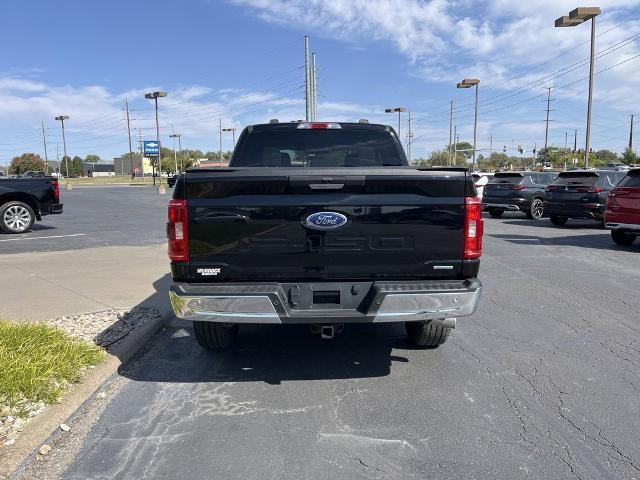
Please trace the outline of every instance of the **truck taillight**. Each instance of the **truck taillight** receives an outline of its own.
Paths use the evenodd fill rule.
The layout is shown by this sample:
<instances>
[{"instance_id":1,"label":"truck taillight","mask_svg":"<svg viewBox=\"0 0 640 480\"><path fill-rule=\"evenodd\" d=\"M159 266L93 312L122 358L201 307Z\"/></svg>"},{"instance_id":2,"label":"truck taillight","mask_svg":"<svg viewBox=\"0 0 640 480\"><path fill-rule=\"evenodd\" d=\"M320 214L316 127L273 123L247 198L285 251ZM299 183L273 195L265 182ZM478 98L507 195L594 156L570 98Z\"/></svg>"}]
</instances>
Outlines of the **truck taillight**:
<instances>
[{"instance_id":1,"label":"truck taillight","mask_svg":"<svg viewBox=\"0 0 640 480\"><path fill-rule=\"evenodd\" d=\"M483 222L482 215L482 206L480 197L465 197L465 212L464 235L464 250L463 259L468 260L480 258L482 251Z\"/></svg>"},{"instance_id":2,"label":"truck taillight","mask_svg":"<svg viewBox=\"0 0 640 480\"><path fill-rule=\"evenodd\" d=\"M167 227L168 241L168 254L171 261L178 262L185 262L189 260L188 224L187 205L186 200L177 199L173 199L169 202L168 211L168 223Z\"/></svg>"},{"instance_id":3,"label":"truck taillight","mask_svg":"<svg viewBox=\"0 0 640 480\"><path fill-rule=\"evenodd\" d=\"M59 183L57 179L53 179L51 183L53 188L54 199L57 200L59 200L60 194L59 187Z\"/></svg>"}]
</instances>

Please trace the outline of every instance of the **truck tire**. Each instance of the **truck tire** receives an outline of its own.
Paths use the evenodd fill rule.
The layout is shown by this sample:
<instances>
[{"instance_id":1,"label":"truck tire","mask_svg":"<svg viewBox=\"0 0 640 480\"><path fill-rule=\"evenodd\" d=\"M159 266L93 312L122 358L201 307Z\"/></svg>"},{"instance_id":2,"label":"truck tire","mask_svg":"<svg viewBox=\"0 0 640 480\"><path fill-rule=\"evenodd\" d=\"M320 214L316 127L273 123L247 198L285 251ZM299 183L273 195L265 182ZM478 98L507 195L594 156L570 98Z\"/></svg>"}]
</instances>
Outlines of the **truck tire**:
<instances>
[{"instance_id":1,"label":"truck tire","mask_svg":"<svg viewBox=\"0 0 640 480\"><path fill-rule=\"evenodd\" d=\"M633 243L635 239L635 235L615 230L611 230L611 236L614 242L619 245L624 246L628 246Z\"/></svg>"},{"instance_id":2,"label":"truck tire","mask_svg":"<svg viewBox=\"0 0 640 480\"><path fill-rule=\"evenodd\" d=\"M207 350L224 350L233 347L235 344L238 332L238 324L227 324L212 322L193 321L193 326L196 339L200 346Z\"/></svg>"},{"instance_id":3,"label":"truck tire","mask_svg":"<svg viewBox=\"0 0 640 480\"><path fill-rule=\"evenodd\" d=\"M492 218L499 218L503 216L504 210L494 209L489 209L489 213Z\"/></svg>"},{"instance_id":4,"label":"truck tire","mask_svg":"<svg viewBox=\"0 0 640 480\"><path fill-rule=\"evenodd\" d=\"M543 199L536 197L532 201L530 206L526 214L529 219L539 220L543 217L544 213L543 204Z\"/></svg>"},{"instance_id":5,"label":"truck tire","mask_svg":"<svg viewBox=\"0 0 640 480\"><path fill-rule=\"evenodd\" d=\"M0 206L0 230L10 234L17 234L29 231L35 222L35 214L33 210L28 204L17 201L10 201Z\"/></svg>"},{"instance_id":6,"label":"truck tire","mask_svg":"<svg viewBox=\"0 0 640 480\"><path fill-rule=\"evenodd\" d=\"M405 326L407 334L412 342L417 346L424 347L436 347L444 343L450 334L451 328L440 325L434 325L426 321L419 321L415 322L405 322Z\"/></svg>"},{"instance_id":7,"label":"truck tire","mask_svg":"<svg viewBox=\"0 0 640 480\"><path fill-rule=\"evenodd\" d=\"M550 220L552 224L557 226L561 226L567 223L568 219L567 217L562 217L555 214L551 214L550 216Z\"/></svg>"}]
</instances>

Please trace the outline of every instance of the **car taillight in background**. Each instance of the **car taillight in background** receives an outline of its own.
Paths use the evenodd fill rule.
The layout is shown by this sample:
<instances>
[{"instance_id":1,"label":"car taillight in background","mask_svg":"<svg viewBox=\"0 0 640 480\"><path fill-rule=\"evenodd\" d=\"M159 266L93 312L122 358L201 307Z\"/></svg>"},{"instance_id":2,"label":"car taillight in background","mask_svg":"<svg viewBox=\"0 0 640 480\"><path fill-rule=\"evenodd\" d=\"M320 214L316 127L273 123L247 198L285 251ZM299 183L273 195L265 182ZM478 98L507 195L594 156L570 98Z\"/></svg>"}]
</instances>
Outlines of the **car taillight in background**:
<instances>
[{"instance_id":1,"label":"car taillight in background","mask_svg":"<svg viewBox=\"0 0 640 480\"><path fill-rule=\"evenodd\" d=\"M168 223L167 227L168 243L168 254L171 261L180 262L187 262L189 258L188 227L187 204L186 200L173 199L169 202L168 211Z\"/></svg>"},{"instance_id":2,"label":"car taillight in background","mask_svg":"<svg viewBox=\"0 0 640 480\"><path fill-rule=\"evenodd\" d=\"M60 196L59 183L57 179L53 179L51 183L53 188L54 199L58 201Z\"/></svg>"},{"instance_id":3,"label":"car taillight in background","mask_svg":"<svg viewBox=\"0 0 640 480\"><path fill-rule=\"evenodd\" d=\"M514 190L523 190L527 189L527 186L521 185L513 185L512 188Z\"/></svg>"},{"instance_id":4,"label":"car taillight in background","mask_svg":"<svg viewBox=\"0 0 640 480\"><path fill-rule=\"evenodd\" d=\"M481 199L477 197L465 197L465 204L464 242L464 250L463 259L468 260L480 258L482 251L483 222L482 215L482 208Z\"/></svg>"},{"instance_id":5,"label":"car taillight in background","mask_svg":"<svg viewBox=\"0 0 640 480\"><path fill-rule=\"evenodd\" d=\"M604 190L598 187L592 187L584 186L582 187L576 187L576 191L582 193L600 193L604 191Z\"/></svg>"}]
</instances>

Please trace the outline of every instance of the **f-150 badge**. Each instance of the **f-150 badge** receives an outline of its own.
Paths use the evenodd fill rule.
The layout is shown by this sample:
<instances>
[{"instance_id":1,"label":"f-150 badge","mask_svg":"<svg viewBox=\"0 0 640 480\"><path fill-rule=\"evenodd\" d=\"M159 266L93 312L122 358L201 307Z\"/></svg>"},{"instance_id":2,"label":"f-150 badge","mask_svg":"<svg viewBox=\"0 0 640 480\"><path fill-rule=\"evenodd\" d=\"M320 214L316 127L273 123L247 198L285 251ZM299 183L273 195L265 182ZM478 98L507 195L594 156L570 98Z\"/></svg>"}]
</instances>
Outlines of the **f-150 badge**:
<instances>
[{"instance_id":1,"label":"f-150 badge","mask_svg":"<svg viewBox=\"0 0 640 480\"><path fill-rule=\"evenodd\" d=\"M304 224L306 227L317 230L331 230L339 228L345 225L348 221L347 217L342 214L334 212L318 212L310 215L305 219Z\"/></svg>"}]
</instances>

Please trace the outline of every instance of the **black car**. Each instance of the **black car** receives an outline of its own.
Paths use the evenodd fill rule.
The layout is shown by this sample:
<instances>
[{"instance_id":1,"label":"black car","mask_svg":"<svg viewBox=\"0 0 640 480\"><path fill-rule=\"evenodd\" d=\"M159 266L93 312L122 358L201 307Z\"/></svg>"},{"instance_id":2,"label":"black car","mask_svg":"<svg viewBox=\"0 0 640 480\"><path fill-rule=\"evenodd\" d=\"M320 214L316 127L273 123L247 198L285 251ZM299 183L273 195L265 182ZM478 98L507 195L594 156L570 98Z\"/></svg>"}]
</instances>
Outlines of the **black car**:
<instances>
[{"instance_id":1,"label":"black car","mask_svg":"<svg viewBox=\"0 0 640 480\"><path fill-rule=\"evenodd\" d=\"M25 177L27 178L3 179L0 183L0 232L15 234L23 233L29 231L36 220L42 220L43 216L51 214L61 214L63 210L63 205L59 200L59 188L58 179L51 177Z\"/></svg>"},{"instance_id":2,"label":"black car","mask_svg":"<svg viewBox=\"0 0 640 480\"><path fill-rule=\"evenodd\" d=\"M557 174L550 172L528 172L506 172L496 173L484 188L482 203L483 210L488 211L492 217L498 218L506 211L517 211L524 212L529 218L538 220L542 218L544 213L543 206L545 189L555 178Z\"/></svg>"},{"instance_id":3,"label":"black car","mask_svg":"<svg viewBox=\"0 0 640 480\"><path fill-rule=\"evenodd\" d=\"M576 219L592 219L603 223L606 206L607 195L627 173L625 172L606 170L592 171L570 171L560 173L556 180L546 188L544 206L544 213L549 216L552 223L557 226L564 225L569 218Z\"/></svg>"}]
</instances>

